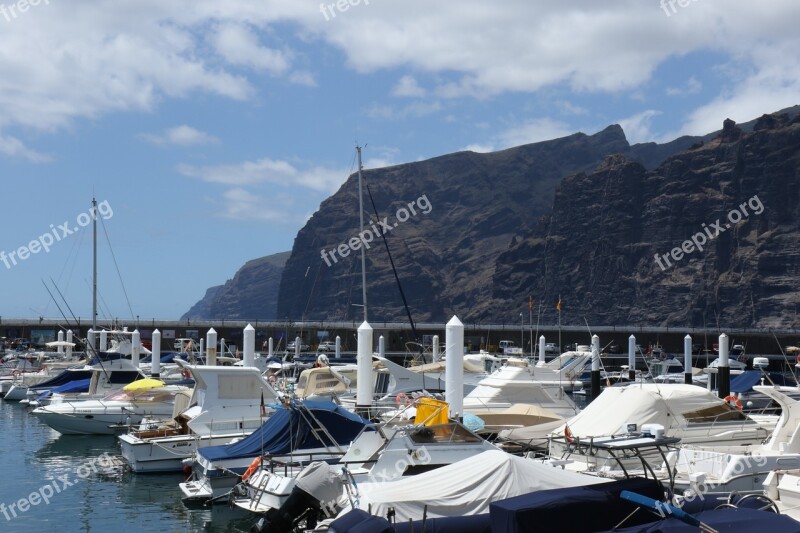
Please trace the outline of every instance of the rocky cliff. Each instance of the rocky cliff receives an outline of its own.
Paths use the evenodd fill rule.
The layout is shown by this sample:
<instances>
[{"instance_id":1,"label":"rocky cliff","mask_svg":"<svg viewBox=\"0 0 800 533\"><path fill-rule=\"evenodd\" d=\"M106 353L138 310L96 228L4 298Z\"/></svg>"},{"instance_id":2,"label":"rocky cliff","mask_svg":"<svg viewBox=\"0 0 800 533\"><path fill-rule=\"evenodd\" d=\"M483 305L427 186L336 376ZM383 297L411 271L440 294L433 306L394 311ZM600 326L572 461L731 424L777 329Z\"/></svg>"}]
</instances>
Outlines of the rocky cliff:
<instances>
[{"instance_id":1,"label":"rocky cliff","mask_svg":"<svg viewBox=\"0 0 800 533\"><path fill-rule=\"evenodd\" d=\"M578 172L564 179L556 193L553 209L527 236L519 238L499 257L493 279L491 304L482 309L481 318L497 317L512 319L530 292L544 303L542 321L551 324L556 320L555 304L561 294L563 323L678 326L795 327L800 290L800 122L788 114L762 116L748 134L727 120L721 133L706 144L672 155L652 171L623 156L611 156L591 172Z\"/></svg>"},{"instance_id":2,"label":"rocky cliff","mask_svg":"<svg viewBox=\"0 0 800 533\"><path fill-rule=\"evenodd\" d=\"M285 264L290 254L288 251L249 261L229 280L223 285L209 288L204 297L182 316L180 320L195 319L216 319L267 320L277 318L277 303L278 289Z\"/></svg>"}]
</instances>

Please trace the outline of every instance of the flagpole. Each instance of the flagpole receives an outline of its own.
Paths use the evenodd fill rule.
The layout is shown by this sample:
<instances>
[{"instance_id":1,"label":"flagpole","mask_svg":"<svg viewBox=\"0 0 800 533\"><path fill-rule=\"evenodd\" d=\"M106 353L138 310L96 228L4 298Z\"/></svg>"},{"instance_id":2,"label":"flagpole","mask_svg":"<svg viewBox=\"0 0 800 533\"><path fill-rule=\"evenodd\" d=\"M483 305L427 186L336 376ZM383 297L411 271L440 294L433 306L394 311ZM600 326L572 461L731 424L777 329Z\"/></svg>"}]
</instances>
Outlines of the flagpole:
<instances>
[{"instance_id":1,"label":"flagpole","mask_svg":"<svg viewBox=\"0 0 800 533\"><path fill-rule=\"evenodd\" d=\"M563 352L562 347L562 342L561 319L561 296L559 293L558 306L558 325L559 339L559 343L558 347L559 355Z\"/></svg>"},{"instance_id":2,"label":"flagpole","mask_svg":"<svg viewBox=\"0 0 800 533\"><path fill-rule=\"evenodd\" d=\"M534 353L533 334L532 315L533 305L532 294L529 298L529 320L530 340L531 358L533 358L535 354Z\"/></svg>"}]
</instances>

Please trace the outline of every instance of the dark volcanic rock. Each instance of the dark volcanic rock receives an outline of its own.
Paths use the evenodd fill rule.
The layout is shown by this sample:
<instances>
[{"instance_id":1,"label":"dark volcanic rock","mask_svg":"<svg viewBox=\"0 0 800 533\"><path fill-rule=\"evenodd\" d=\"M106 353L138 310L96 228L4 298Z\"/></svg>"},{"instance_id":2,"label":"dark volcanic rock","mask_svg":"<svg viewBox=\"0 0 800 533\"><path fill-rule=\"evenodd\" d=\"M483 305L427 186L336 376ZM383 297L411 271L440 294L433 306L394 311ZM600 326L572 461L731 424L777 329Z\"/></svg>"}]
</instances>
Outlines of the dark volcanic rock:
<instances>
[{"instance_id":1,"label":"dark volcanic rock","mask_svg":"<svg viewBox=\"0 0 800 533\"><path fill-rule=\"evenodd\" d=\"M525 295L532 293L544 301L542 322L553 324L556 319L555 303L561 293L563 323L681 326L794 327L800 294L800 125L779 115L760 118L748 134L727 120L720 136L700 147L672 156L650 172L638 163L614 157L591 173L578 173L565 179L556 194L553 210L531 233L499 257L493 283L492 305L482 316L515 319ZM695 247L679 248L688 239L705 233L707 241L701 251ZM717 237L714 223L723 230Z\"/></svg>"},{"instance_id":2,"label":"dark volcanic rock","mask_svg":"<svg viewBox=\"0 0 800 533\"><path fill-rule=\"evenodd\" d=\"M285 264L290 254L288 251L249 261L236 273L233 279L229 280L223 285L210 288L202 300L193 306L181 319L216 319L265 320L276 319L278 289Z\"/></svg>"}]
</instances>

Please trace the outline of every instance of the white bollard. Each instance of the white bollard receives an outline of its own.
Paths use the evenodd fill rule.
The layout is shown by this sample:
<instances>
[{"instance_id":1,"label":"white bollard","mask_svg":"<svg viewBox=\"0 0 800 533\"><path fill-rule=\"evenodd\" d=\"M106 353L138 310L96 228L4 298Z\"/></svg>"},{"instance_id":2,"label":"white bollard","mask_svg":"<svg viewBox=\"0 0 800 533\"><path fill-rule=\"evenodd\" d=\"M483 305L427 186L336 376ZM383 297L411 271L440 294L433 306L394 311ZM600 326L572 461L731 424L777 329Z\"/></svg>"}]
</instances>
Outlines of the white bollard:
<instances>
[{"instance_id":1,"label":"white bollard","mask_svg":"<svg viewBox=\"0 0 800 533\"><path fill-rule=\"evenodd\" d=\"M271 336L268 340L268 357L272 357L274 353L274 340Z\"/></svg>"},{"instance_id":2,"label":"white bollard","mask_svg":"<svg viewBox=\"0 0 800 533\"><path fill-rule=\"evenodd\" d=\"M592 353L592 369L591 373L592 395L592 399L596 399L600 394L600 341L599 336L593 334L591 343Z\"/></svg>"},{"instance_id":3,"label":"white bollard","mask_svg":"<svg viewBox=\"0 0 800 533\"><path fill-rule=\"evenodd\" d=\"M132 343L131 350L131 359L133 366L138 368L140 361L140 352L141 342L139 330L137 329L133 331L131 338L132 338L131 343Z\"/></svg>"},{"instance_id":4,"label":"white bollard","mask_svg":"<svg viewBox=\"0 0 800 533\"><path fill-rule=\"evenodd\" d=\"M299 336L295 338L295 360L296 362L299 358L301 353L301 340Z\"/></svg>"},{"instance_id":5,"label":"white bollard","mask_svg":"<svg viewBox=\"0 0 800 533\"><path fill-rule=\"evenodd\" d=\"M66 335L66 339L67 343L73 343L73 334L72 330L68 330ZM69 345L67 346L66 347L66 355L67 359L71 359L72 357L73 347Z\"/></svg>"},{"instance_id":6,"label":"white bollard","mask_svg":"<svg viewBox=\"0 0 800 533\"><path fill-rule=\"evenodd\" d=\"M385 340L383 336L381 335L378 340L378 347L379 355L382 359L386 357L385 344Z\"/></svg>"},{"instance_id":7,"label":"white bollard","mask_svg":"<svg viewBox=\"0 0 800 533\"><path fill-rule=\"evenodd\" d=\"M445 356L446 360L445 373L445 397L449 407L451 417L460 419L463 415L463 401L464 393L463 384L464 334L464 326L456 315L446 324L446 347Z\"/></svg>"},{"instance_id":8,"label":"white bollard","mask_svg":"<svg viewBox=\"0 0 800 533\"><path fill-rule=\"evenodd\" d=\"M64 334L63 330L59 330L57 334L57 342L58 340L59 344L57 347L57 353L62 354L64 353L64 349L63 345L64 339Z\"/></svg>"},{"instance_id":9,"label":"white bollard","mask_svg":"<svg viewBox=\"0 0 800 533\"><path fill-rule=\"evenodd\" d=\"M219 343L219 347L218 356L225 356L226 351L225 344L225 338L220 338Z\"/></svg>"},{"instance_id":10,"label":"white bollard","mask_svg":"<svg viewBox=\"0 0 800 533\"><path fill-rule=\"evenodd\" d=\"M243 363L245 367L255 367L255 329L250 323L244 328L243 349Z\"/></svg>"},{"instance_id":11,"label":"white bollard","mask_svg":"<svg viewBox=\"0 0 800 533\"><path fill-rule=\"evenodd\" d=\"M202 356L205 352L205 339L203 339L201 338L199 342L199 354Z\"/></svg>"},{"instance_id":12,"label":"white bollard","mask_svg":"<svg viewBox=\"0 0 800 533\"><path fill-rule=\"evenodd\" d=\"M545 365L546 359L546 340L543 334L539 339L539 353L538 358L539 366Z\"/></svg>"},{"instance_id":13,"label":"white bollard","mask_svg":"<svg viewBox=\"0 0 800 533\"><path fill-rule=\"evenodd\" d=\"M335 342L335 357L340 359L341 355L341 337L337 335Z\"/></svg>"},{"instance_id":14,"label":"white bollard","mask_svg":"<svg viewBox=\"0 0 800 533\"><path fill-rule=\"evenodd\" d=\"M206 366L216 366L217 344L217 332L212 328L207 332L206 341Z\"/></svg>"},{"instance_id":15,"label":"white bollard","mask_svg":"<svg viewBox=\"0 0 800 533\"><path fill-rule=\"evenodd\" d=\"M439 345L439 335L434 335L432 339L432 362L437 362L440 360Z\"/></svg>"},{"instance_id":16,"label":"white bollard","mask_svg":"<svg viewBox=\"0 0 800 533\"><path fill-rule=\"evenodd\" d=\"M634 382L635 379L635 372L636 350L636 338L634 335L630 335L628 342L628 355L629 375L629 379Z\"/></svg>"},{"instance_id":17,"label":"white bollard","mask_svg":"<svg viewBox=\"0 0 800 533\"><path fill-rule=\"evenodd\" d=\"M152 340L151 374L152 377L156 378L160 377L161 340L161 332L157 329L155 329L152 334Z\"/></svg>"},{"instance_id":18,"label":"white bollard","mask_svg":"<svg viewBox=\"0 0 800 533\"><path fill-rule=\"evenodd\" d=\"M685 384L692 384L692 337L687 334L684 338L684 364Z\"/></svg>"},{"instance_id":19,"label":"white bollard","mask_svg":"<svg viewBox=\"0 0 800 533\"><path fill-rule=\"evenodd\" d=\"M372 376L373 371L372 366L372 353L373 329L366 320L358 329L357 364L357 399L356 403L357 407L366 408L372 405L372 385L373 381Z\"/></svg>"},{"instance_id":20,"label":"white bollard","mask_svg":"<svg viewBox=\"0 0 800 533\"><path fill-rule=\"evenodd\" d=\"M730 368L729 355L728 336L723 332L719 337L719 361L717 377L717 387L719 398L725 398L730 395Z\"/></svg>"},{"instance_id":21,"label":"white bollard","mask_svg":"<svg viewBox=\"0 0 800 533\"><path fill-rule=\"evenodd\" d=\"M90 328L87 332L87 355L92 358L96 349L95 334L94 330Z\"/></svg>"},{"instance_id":22,"label":"white bollard","mask_svg":"<svg viewBox=\"0 0 800 533\"><path fill-rule=\"evenodd\" d=\"M99 351L103 352L107 350L108 348L108 338L107 336L108 334L106 330L101 330L99 334Z\"/></svg>"}]
</instances>

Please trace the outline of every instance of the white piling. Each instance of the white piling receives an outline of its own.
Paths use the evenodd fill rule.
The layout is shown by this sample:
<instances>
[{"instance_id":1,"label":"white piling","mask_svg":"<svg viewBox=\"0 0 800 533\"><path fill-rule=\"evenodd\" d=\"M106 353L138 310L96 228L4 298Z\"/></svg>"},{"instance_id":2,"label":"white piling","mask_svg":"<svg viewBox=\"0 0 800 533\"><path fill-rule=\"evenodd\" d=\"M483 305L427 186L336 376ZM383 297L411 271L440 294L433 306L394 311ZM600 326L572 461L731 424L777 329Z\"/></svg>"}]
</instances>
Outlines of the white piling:
<instances>
[{"instance_id":1,"label":"white piling","mask_svg":"<svg viewBox=\"0 0 800 533\"><path fill-rule=\"evenodd\" d=\"M635 381L635 374L636 352L636 339L635 335L630 335L628 342L628 356L629 374L629 378L631 381Z\"/></svg>"},{"instance_id":2,"label":"white piling","mask_svg":"<svg viewBox=\"0 0 800 533\"><path fill-rule=\"evenodd\" d=\"M717 389L720 398L724 398L730 395L730 368L729 357L728 336L723 332L719 337L719 361L717 377Z\"/></svg>"},{"instance_id":3,"label":"white piling","mask_svg":"<svg viewBox=\"0 0 800 533\"><path fill-rule=\"evenodd\" d=\"M432 341L432 362L437 362L440 360L439 345L439 336L434 334Z\"/></svg>"},{"instance_id":4,"label":"white piling","mask_svg":"<svg viewBox=\"0 0 800 533\"><path fill-rule=\"evenodd\" d=\"M255 329L250 323L244 328L243 347L243 363L245 367L255 367Z\"/></svg>"},{"instance_id":5,"label":"white piling","mask_svg":"<svg viewBox=\"0 0 800 533\"><path fill-rule=\"evenodd\" d=\"M372 385L373 381L372 376L372 360L373 328L365 320L358 329L357 364L357 407L368 408L372 402Z\"/></svg>"},{"instance_id":6,"label":"white piling","mask_svg":"<svg viewBox=\"0 0 800 533\"><path fill-rule=\"evenodd\" d=\"M217 332L212 328L208 330L206 338L206 366L216 366L217 344Z\"/></svg>"},{"instance_id":7,"label":"white piling","mask_svg":"<svg viewBox=\"0 0 800 533\"><path fill-rule=\"evenodd\" d=\"M450 416L454 418L461 418L463 414L463 399L464 395L463 384L464 334L464 326L456 315L446 324L446 347L445 356L446 360L445 373L445 397L450 409Z\"/></svg>"},{"instance_id":8,"label":"white piling","mask_svg":"<svg viewBox=\"0 0 800 533\"><path fill-rule=\"evenodd\" d=\"M108 334L106 330L101 330L99 334L99 351L103 352L107 350L108 348Z\"/></svg>"},{"instance_id":9,"label":"white piling","mask_svg":"<svg viewBox=\"0 0 800 533\"><path fill-rule=\"evenodd\" d=\"M131 341L132 344L131 349L131 359L133 366L138 368L140 361L140 356L141 340L139 331L137 329L132 332Z\"/></svg>"},{"instance_id":10,"label":"white piling","mask_svg":"<svg viewBox=\"0 0 800 533\"><path fill-rule=\"evenodd\" d=\"M203 339L201 338L199 342L199 351L200 355L203 355L205 352L205 339Z\"/></svg>"},{"instance_id":11,"label":"white piling","mask_svg":"<svg viewBox=\"0 0 800 533\"><path fill-rule=\"evenodd\" d=\"M268 357L272 357L274 353L274 341L273 337L269 337L268 342Z\"/></svg>"},{"instance_id":12,"label":"white piling","mask_svg":"<svg viewBox=\"0 0 800 533\"><path fill-rule=\"evenodd\" d=\"M160 376L161 341L161 332L157 329L155 329L152 334L152 346L151 350L152 354L151 361L151 376L155 378L161 377Z\"/></svg>"},{"instance_id":13,"label":"white piling","mask_svg":"<svg viewBox=\"0 0 800 533\"><path fill-rule=\"evenodd\" d=\"M219 343L219 348L218 355L221 356L225 356L226 351L225 344L225 338L220 338Z\"/></svg>"},{"instance_id":14,"label":"white piling","mask_svg":"<svg viewBox=\"0 0 800 533\"><path fill-rule=\"evenodd\" d=\"M380 358L386 358L385 341L384 336L380 335L378 340L379 354Z\"/></svg>"},{"instance_id":15,"label":"white piling","mask_svg":"<svg viewBox=\"0 0 800 533\"><path fill-rule=\"evenodd\" d=\"M692 384L692 337L687 334L684 338L684 366L685 384Z\"/></svg>"},{"instance_id":16,"label":"white piling","mask_svg":"<svg viewBox=\"0 0 800 533\"><path fill-rule=\"evenodd\" d=\"M592 399L596 399L600 394L600 341L599 336L593 334L591 343L592 355L591 386L592 384Z\"/></svg>"},{"instance_id":17,"label":"white piling","mask_svg":"<svg viewBox=\"0 0 800 533\"><path fill-rule=\"evenodd\" d=\"M341 357L341 337L337 336L335 340L335 356L337 359Z\"/></svg>"},{"instance_id":18,"label":"white piling","mask_svg":"<svg viewBox=\"0 0 800 533\"><path fill-rule=\"evenodd\" d=\"M294 356L296 362L299 358L301 353L301 339L299 336L295 338L295 352Z\"/></svg>"},{"instance_id":19,"label":"white piling","mask_svg":"<svg viewBox=\"0 0 800 533\"><path fill-rule=\"evenodd\" d=\"M541 335L539 339L539 350L538 361L540 366L546 364L546 339L544 335Z\"/></svg>"},{"instance_id":20,"label":"white piling","mask_svg":"<svg viewBox=\"0 0 800 533\"><path fill-rule=\"evenodd\" d=\"M91 358L94 354L93 351L96 350L95 334L94 330L90 328L87 332L87 344L92 348L87 348L87 353Z\"/></svg>"},{"instance_id":21,"label":"white piling","mask_svg":"<svg viewBox=\"0 0 800 533\"><path fill-rule=\"evenodd\" d=\"M73 331L71 330L67 330L66 337L66 342L69 343L73 343ZM68 345L66 348L66 356L68 360L72 357L73 347Z\"/></svg>"},{"instance_id":22,"label":"white piling","mask_svg":"<svg viewBox=\"0 0 800 533\"><path fill-rule=\"evenodd\" d=\"M57 347L57 351L60 355L64 353L63 341L64 343L64 334L63 330L59 330L57 334L57 342L58 340L59 344Z\"/></svg>"}]
</instances>

